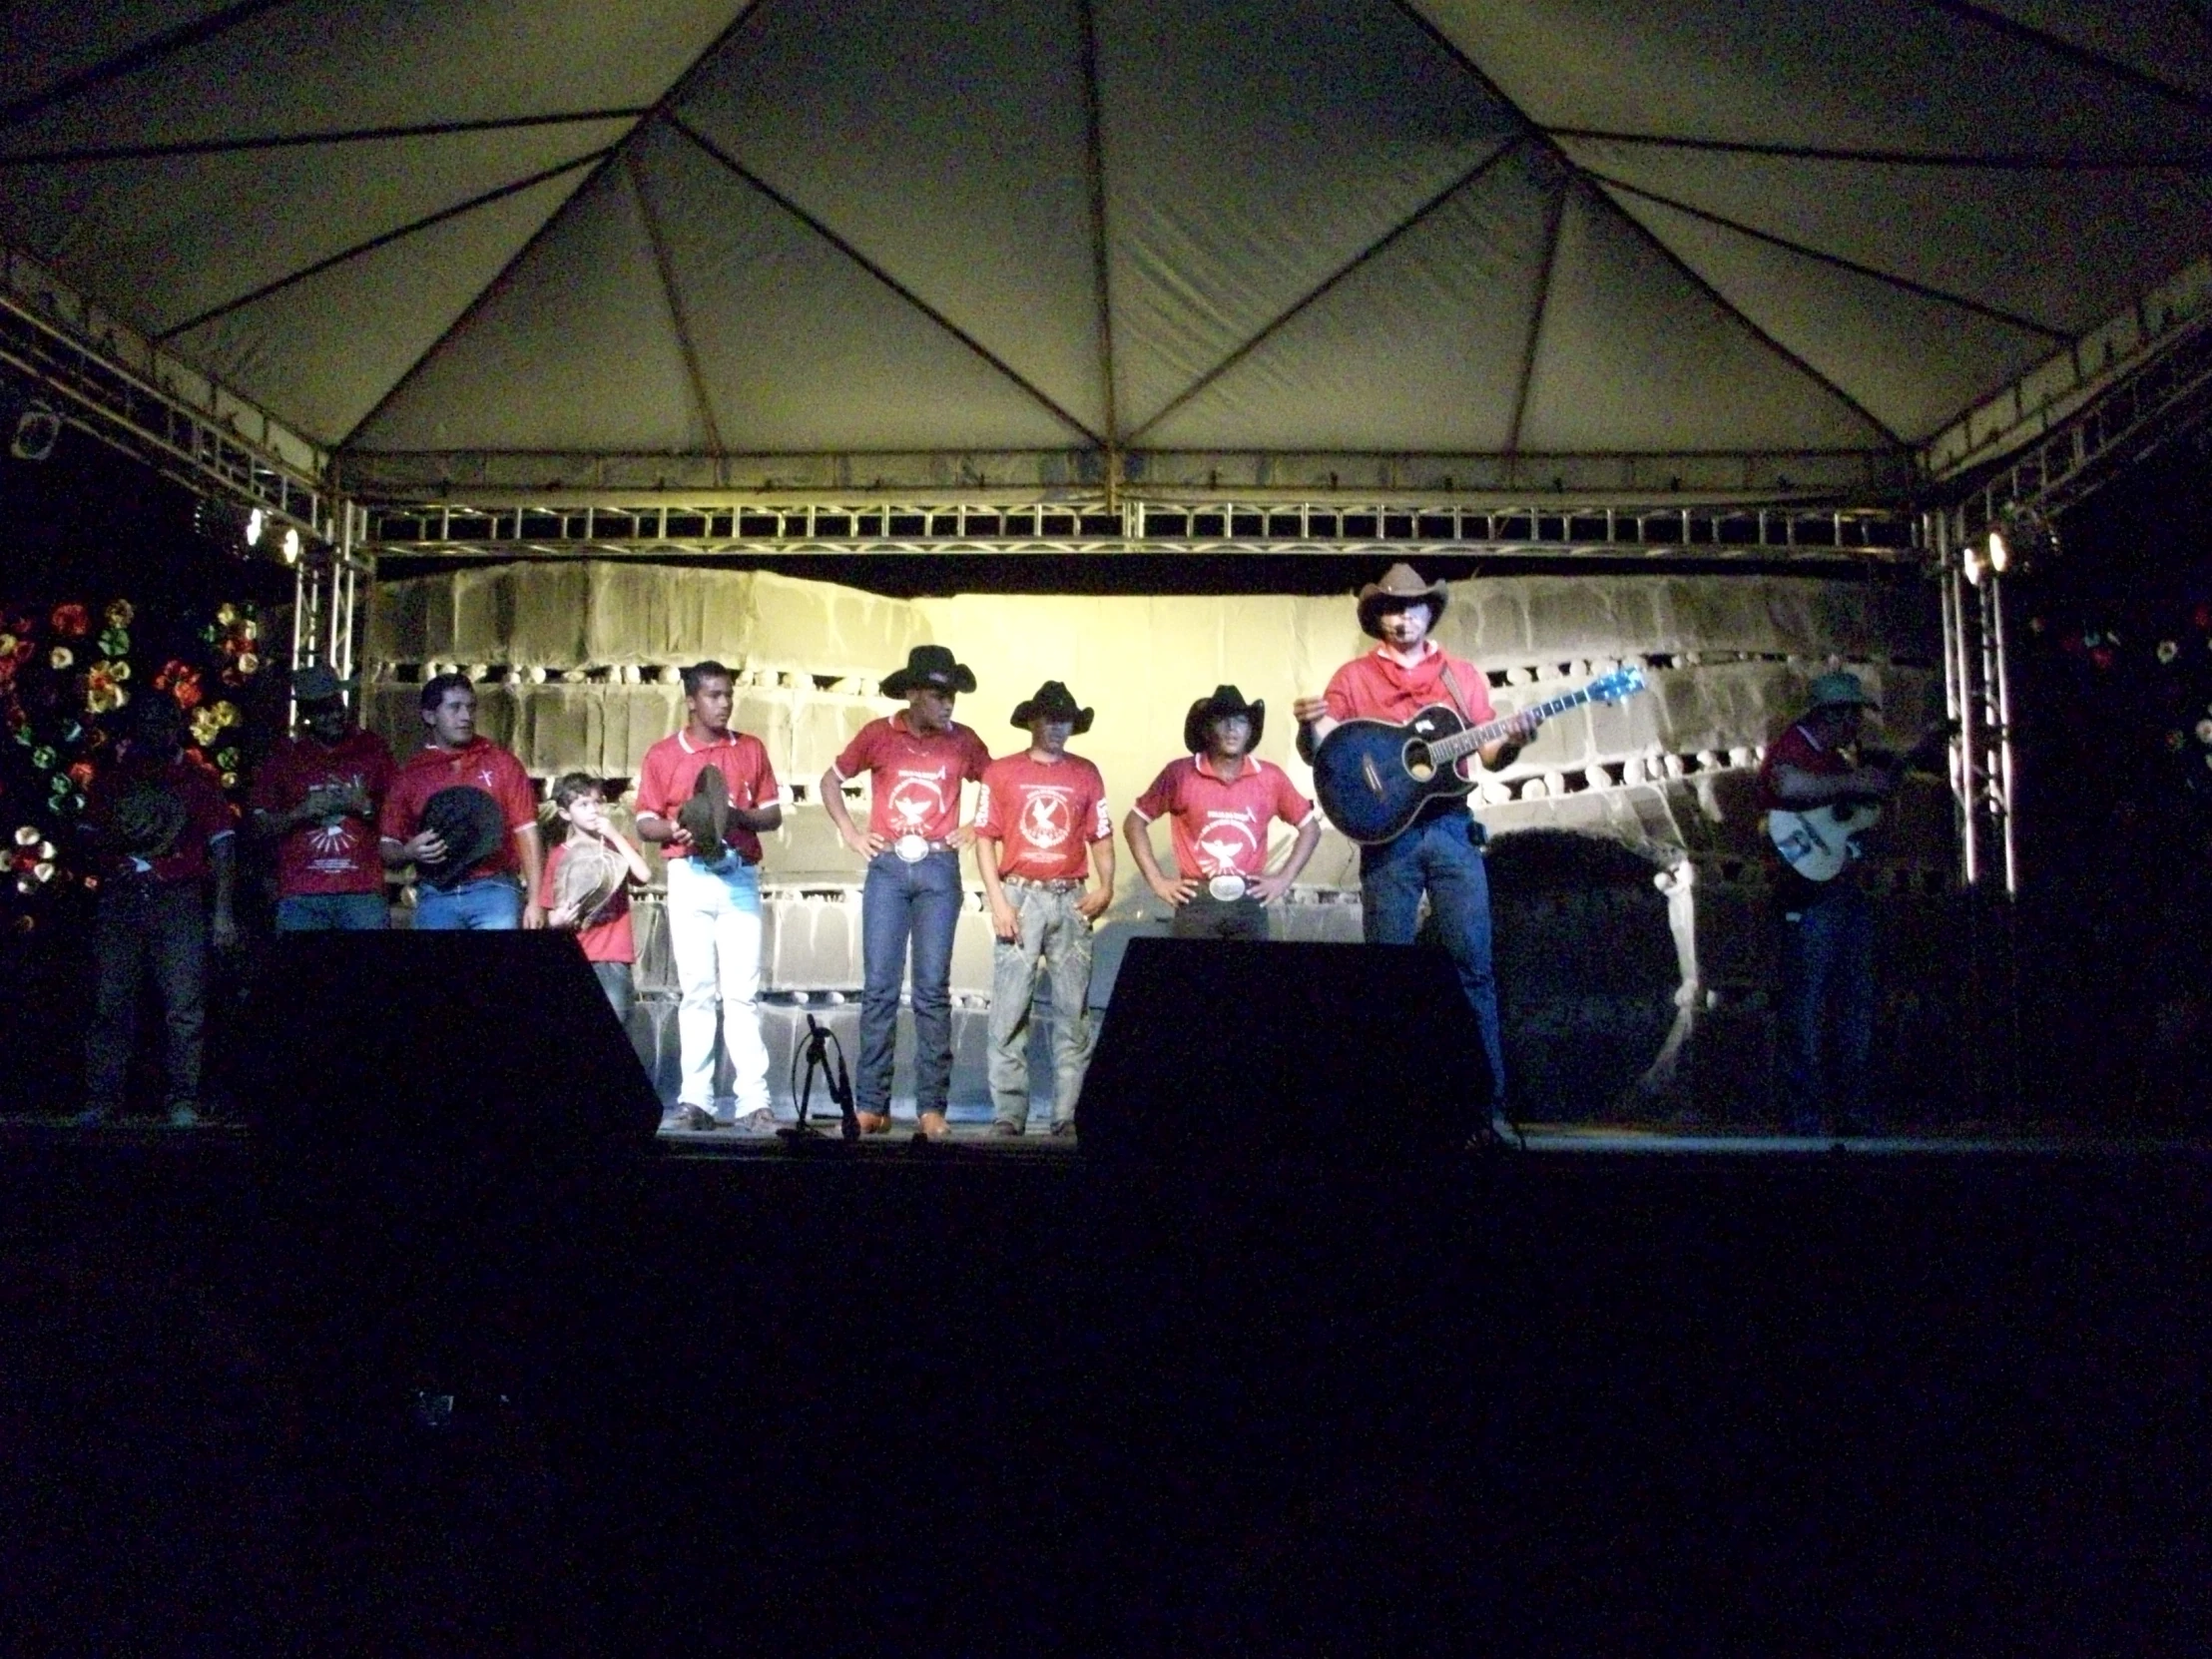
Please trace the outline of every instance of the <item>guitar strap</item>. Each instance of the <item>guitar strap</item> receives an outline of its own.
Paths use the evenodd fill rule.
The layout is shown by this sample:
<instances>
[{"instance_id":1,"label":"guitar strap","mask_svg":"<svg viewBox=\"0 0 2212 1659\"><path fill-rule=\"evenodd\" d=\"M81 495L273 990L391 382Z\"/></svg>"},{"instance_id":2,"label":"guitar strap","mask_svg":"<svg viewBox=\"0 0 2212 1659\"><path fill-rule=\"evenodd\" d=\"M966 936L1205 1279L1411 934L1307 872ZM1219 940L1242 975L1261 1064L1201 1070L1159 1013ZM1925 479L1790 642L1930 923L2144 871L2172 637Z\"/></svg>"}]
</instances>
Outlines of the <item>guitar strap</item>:
<instances>
[{"instance_id":1,"label":"guitar strap","mask_svg":"<svg viewBox=\"0 0 2212 1659\"><path fill-rule=\"evenodd\" d=\"M1456 681L1447 658L1441 667L1441 678L1445 689L1460 717L1470 725L1474 723Z\"/></svg>"}]
</instances>

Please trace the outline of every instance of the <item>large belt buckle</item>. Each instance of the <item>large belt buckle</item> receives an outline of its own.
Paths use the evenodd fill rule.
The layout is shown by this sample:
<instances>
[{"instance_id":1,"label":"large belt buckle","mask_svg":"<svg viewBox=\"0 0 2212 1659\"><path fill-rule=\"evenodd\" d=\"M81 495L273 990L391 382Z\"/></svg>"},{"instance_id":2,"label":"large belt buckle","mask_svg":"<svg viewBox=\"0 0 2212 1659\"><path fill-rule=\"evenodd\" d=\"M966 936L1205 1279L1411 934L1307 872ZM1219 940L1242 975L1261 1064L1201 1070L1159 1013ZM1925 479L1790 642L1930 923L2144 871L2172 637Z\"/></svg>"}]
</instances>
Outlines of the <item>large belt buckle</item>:
<instances>
[{"instance_id":1,"label":"large belt buckle","mask_svg":"<svg viewBox=\"0 0 2212 1659\"><path fill-rule=\"evenodd\" d=\"M1221 902L1233 902L1246 896L1249 884L1245 876L1238 874L1215 875L1208 880L1207 890L1211 898Z\"/></svg>"},{"instance_id":2,"label":"large belt buckle","mask_svg":"<svg viewBox=\"0 0 2212 1659\"><path fill-rule=\"evenodd\" d=\"M915 864L926 858L931 850L929 840L921 834L909 832L898 837L892 846L895 853L904 863Z\"/></svg>"}]
</instances>

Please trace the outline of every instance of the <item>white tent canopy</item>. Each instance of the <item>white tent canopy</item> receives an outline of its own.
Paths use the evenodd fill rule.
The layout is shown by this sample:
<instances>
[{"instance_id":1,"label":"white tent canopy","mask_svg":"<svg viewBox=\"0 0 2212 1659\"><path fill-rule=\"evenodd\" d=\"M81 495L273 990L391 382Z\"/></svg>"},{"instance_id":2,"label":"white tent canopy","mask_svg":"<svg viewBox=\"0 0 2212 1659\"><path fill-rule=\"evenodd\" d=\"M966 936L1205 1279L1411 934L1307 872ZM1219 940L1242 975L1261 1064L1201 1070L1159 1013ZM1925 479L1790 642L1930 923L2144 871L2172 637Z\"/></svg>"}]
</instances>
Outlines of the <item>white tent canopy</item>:
<instances>
[{"instance_id":1,"label":"white tent canopy","mask_svg":"<svg viewBox=\"0 0 2212 1659\"><path fill-rule=\"evenodd\" d=\"M1429 475L1508 486L1602 460L1635 477L1882 489L1907 476L1914 447L2212 249L2212 21L2202 0L1702 0L1634 9L1592 0L84 0L12 11L0 78L0 239L330 451L355 486L399 492L463 474L518 483L603 476L958 483L962 478L1307 481L1377 456L1417 457Z\"/></svg>"}]
</instances>

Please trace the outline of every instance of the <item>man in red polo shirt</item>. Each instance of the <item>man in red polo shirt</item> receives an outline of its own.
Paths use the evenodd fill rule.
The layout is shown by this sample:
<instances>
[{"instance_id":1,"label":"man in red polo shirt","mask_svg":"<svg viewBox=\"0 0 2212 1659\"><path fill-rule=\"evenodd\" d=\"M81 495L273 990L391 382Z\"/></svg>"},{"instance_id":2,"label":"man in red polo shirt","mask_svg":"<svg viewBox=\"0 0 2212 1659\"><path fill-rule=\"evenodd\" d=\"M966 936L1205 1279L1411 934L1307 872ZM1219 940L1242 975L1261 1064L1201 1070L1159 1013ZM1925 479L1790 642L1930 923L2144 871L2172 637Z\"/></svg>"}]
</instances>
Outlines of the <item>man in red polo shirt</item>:
<instances>
[{"instance_id":1,"label":"man in red polo shirt","mask_svg":"<svg viewBox=\"0 0 2212 1659\"><path fill-rule=\"evenodd\" d=\"M1423 892L1476 1018L1492 1082L1492 1118L1503 1112L1505 1089L1482 829L1459 798L1433 797L1412 825L1390 841L1362 847L1363 928L1367 942L1411 943L1415 938ZM1486 677L1468 661L1450 656L1429 636L1449 597L1444 583L1427 584L1408 566L1399 563L1358 594L1357 613L1362 631L1382 641L1377 649L1340 667L1321 697L1299 698L1293 709L1301 725L1300 751L1308 756L1341 720L1375 719L1402 725L1430 706L1451 707L1470 728L1494 720ZM1516 719L1514 730L1479 751L1481 766L1494 770L1509 764L1532 734L1535 722ZM1458 763L1463 777L1470 772L1471 757Z\"/></svg>"},{"instance_id":2,"label":"man in red polo shirt","mask_svg":"<svg viewBox=\"0 0 2212 1659\"><path fill-rule=\"evenodd\" d=\"M543 855L535 798L527 773L513 753L475 734L477 699L467 676L448 672L424 682L418 703L429 740L402 763L385 800L380 820L380 852L386 867L425 866L459 855L424 819L424 807L444 790L469 789L489 797L504 832L448 886L418 879L414 927L426 930L543 928L546 913L538 900Z\"/></svg>"},{"instance_id":3,"label":"man in red polo shirt","mask_svg":"<svg viewBox=\"0 0 2212 1659\"><path fill-rule=\"evenodd\" d=\"M962 900L957 851L973 840L973 830L961 825L961 787L982 777L990 756L975 732L953 721L954 698L975 688L974 674L941 645L913 647L905 666L882 680L882 695L905 698L906 710L865 725L820 780L824 806L847 847L867 859L862 905L864 983L855 1099L860 1127L869 1134L889 1130L896 1016L911 943L917 1121L920 1134L934 1141L950 1134L945 1114L951 1069L949 974L954 932ZM864 773L870 781L870 817L865 833L854 825L843 800L843 786Z\"/></svg>"},{"instance_id":4,"label":"man in red polo shirt","mask_svg":"<svg viewBox=\"0 0 2212 1659\"><path fill-rule=\"evenodd\" d=\"M325 665L308 665L293 675L292 692L303 732L280 741L261 765L250 797L255 833L276 842L277 878L276 928L280 931L382 929L389 920L375 819L393 775L393 761L383 738L354 726L337 676Z\"/></svg>"},{"instance_id":5,"label":"man in red polo shirt","mask_svg":"<svg viewBox=\"0 0 2212 1659\"><path fill-rule=\"evenodd\" d=\"M164 1009L169 1122L182 1128L199 1122L209 945L227 949L238 941L232 909L234 831L231 811L209 774L182 754L185 716L171 699L150 697L142 706L121 758L94 785L84 823L94 836L101 876L93 924L96 997L87 1039L87 1107L76 1121L87 1126L104 1122L121 1109L135 1040L141 978L151 976Z\"/></svg>"},{"instance_id":6,"label":"man in red polo shirt","mask_svg":"<svg viewBox=\"0 0 2212 1659\"><path fill-rule=\"evenodd\" d=\"M1314 804L1302 796L1282 769L1252 755L1264 730L1265 701L1247 703L1235 686L1222 686L1189 710L1184 733L1187 755L1169 764L1125 817L1124 832L1140 872L1157 897L1172 906L1171 937L1267 939L1268 929L1264 906L1288 890L1317 847L1322 824ZM1149 826L1163 815L1170 818L1178 876L1171 880L1157 863ZM1269 825L1277 818L1294 827L1298 836L1278 872L1267 873Z\"/></svg>"},{"instance_id":7,"label":"man in red polo shirt","mask_svg":"<svg viewBox=\"0 0 2212 1659\"><path fill-rule=\"evenodd\" d=\"M1041 962L1051 985L1056 1088L1051 1110L1051 1133L1069 1133L1093 1043L1087 1001L1092 962L1092 922L1112 900L1116 859L1102 777L1092 762L1066 752L1067 740L1090 730L1095 711L1079 707L1063 683L1051 680L1013 711L1011 724L1031 734L1027 750L994 760L984 772L976 819L977 859L996 934L988 1067L995 1135L1023 1134L1030 1108L1026 1040L1036 977ZM1096 866L1097 885L1086 888L1087 866Z\"/></svg>"},{"instance_id":8,"label":"man in red polo shirt","mask_svg":"<svg viewBox=\"0 0 2212 1659\"><path fill-rule=\"evenodd\" d=\"M727 1121L750 1133L773 1133L768 1056L760 1021L762 914L759 871L764 851L761 836L782 825L781 792L765 747L757 737L731 729L735 684L730 669L709 659L684 670L687 722L683 730L652 745L644 758L636 791L639 836L661 847L667 872L670 940L680 985L679 1029L682 1071L675 1126L705 1131ZM718 1116L714 1092L720 1025L720 1042L731 1057L735 1101L729 1118Z\"/></svg>"}]
</instances>

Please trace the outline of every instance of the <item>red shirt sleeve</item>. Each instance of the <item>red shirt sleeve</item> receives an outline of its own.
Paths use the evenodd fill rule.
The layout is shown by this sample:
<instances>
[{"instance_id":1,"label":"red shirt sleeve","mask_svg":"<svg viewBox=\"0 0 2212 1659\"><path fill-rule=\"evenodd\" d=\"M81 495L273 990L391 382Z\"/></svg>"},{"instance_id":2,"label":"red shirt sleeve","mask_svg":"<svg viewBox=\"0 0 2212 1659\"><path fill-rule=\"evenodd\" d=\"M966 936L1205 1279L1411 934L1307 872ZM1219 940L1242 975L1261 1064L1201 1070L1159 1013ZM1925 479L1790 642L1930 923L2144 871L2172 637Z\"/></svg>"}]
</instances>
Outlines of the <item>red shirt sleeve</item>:
<instances>
[{"instance_id":1,"label":"red shirt sleeve","mask_svg":"<svg viewBox=\"0 0 2212 1659\"><path fill-rule=\"evenodd\" d=\"M1171 762L1133 806L1149 822L1172 814L1177 808L1179 797L1178 787L1181 762Z\"/></svg>"},{"instance_id":2,"label":"red shirt sleeve","mask_svg":"<svg viewBox=\"0 0 2212 1659\"><path fill-rule=\"evenodd\" d=\"M282 740L265 758L249 794L249 805L252 810L278 815L288 809L295 772L292 761L296 752L291 740Z\"/></svg>"},{"instance_id":3,"label":"red shirt sleeve","mask_svg":"<svg viewBox=\"0 0 2212 1659\"><path fill-rule=\"evenodd\" d=\"M998 820L1000 811L998 796L1002 784L1003 774L997 762L993 762L983 775L975 820L973 825L976 834L997 838L1002 834Z\"/></svg>"},{"instance_id":4,"label":"red shirt sleeve","mask_svg":"<svg viewBox=\"0 0 2212 1659\"><path fill-rule=\"evenodd\" d=\"M183 781L183 792L188 811L188 826L194 838L204 846L219 836L233 831L235 828L230 806L218 787L196 769L186 771Z\"/></svg>"},{"instance_id":5,"label":"red shirt sleeve","mask_svg":"<svg viewBox=\"0 0 2212 1659\"><path fill-rule=\"evenodd\" d=\"M554 881L555 873L565 852L565 841L557 842L548 850L543 862L536 900L540 907L549 910L553 907L555 886Z\"/></svg>"},{"instance_id":6,"label":"red shirt sleeve","mask_svg":"<svg viewBox=\"0 0 2212 1659\"><path fill-rule=\"evenodd\" d=\"M636 811L641 816L668 817L673 804L668 797L668 786L671 769L668 750L659 742L649 748L642 764L637 789Z\"/></svg>"},{"instance_id":7,"label":"red shirt sleeve","mask_svg":"<svg viewBox=\"0 0 2212 1659\"><path fill-rule=\"evenodd\" d=\"M1094 765L1087 764L1086 784L1091 798L1085 809L1093 821L1094 828L1087 838L1093 842L1110 839L1113 831L1107 806L1103 778Z\"/></svg>"},{"instance_id":8,"label":"red shirt sleeve","mask_svg":"<svg viewBox=\"0 0 2212 1659\"><path fill-rule=\"evenodd\" d=\"M1314 804L1301 794L1286 772L1280 768L1274 768L1275 801L1274 808L1276 815L1294 827L1302 827L1315 811Z\"/></svg>"},{"instance_id":9,"label":"red shirt sleeve","mask_svg":"<svg viewBox=\"0 0 2212 1659\"><path fill-rule=\"evenodd\" d=\"M877 740L884 723L880 721L869 721L831 764L841 781L850 782L872 769Z\"/></svg>"},{"instance_id":10,"label":"red shirt sleeve","mask_svg":"<svg viewBox=\"0 0 2212 1659\"><path fill-rule=\"evenodd\" d=\"M383 802L378 821L379 835L387 838L403 841L411 837L414 831L413 818L419 810L407 770L403 767L395 770L391 787Z\"/></svg>"},{"instance_id":11,"label":"red shirt sleeve","mask_svg":"<svg viewBox=\"0 0 2212 1659\"><path fill-rule=\"evenodd\" d=\"M986 747L981 740L972 730L963 727L959 729L963 742L963 763L962 778L966 781L979 781L992 762Z\"/></svg>"},{"instance_id":12,"label":"red shirt sleeve","mask_svg":"<svg viewBox=\"0 0 2212 1659\"><path fill-rule=\"evenodd\" d=\"M781 804L780 786L765 743L755 737L750 739L755 775L754 805L756 809Z\"/></svg>"},{"instance_id":13,"label":"red shirt sleeve","mask_svg":"<svg viewBox=\"0 0 2212 1659\"><path fill-rule=\"evenodd\" d=\"M537 803L527 774L519 760L507 750L497 750L501 763L496 767L497 786L494 792L511 832L538 826Z\"/></svg>"},{"instance_id":14,"label":"red shirt sleeve","mask_svg":"<svg viewBox=\"0 0 2212 1659\"><path fill-rule=\"evenodd\" d=\"M1325 689L1324 698L1330 718L1339 722L1360 717L1355 705L1352 688L1357 660L1339 667Z\"/></svg>"}]
</instances>

